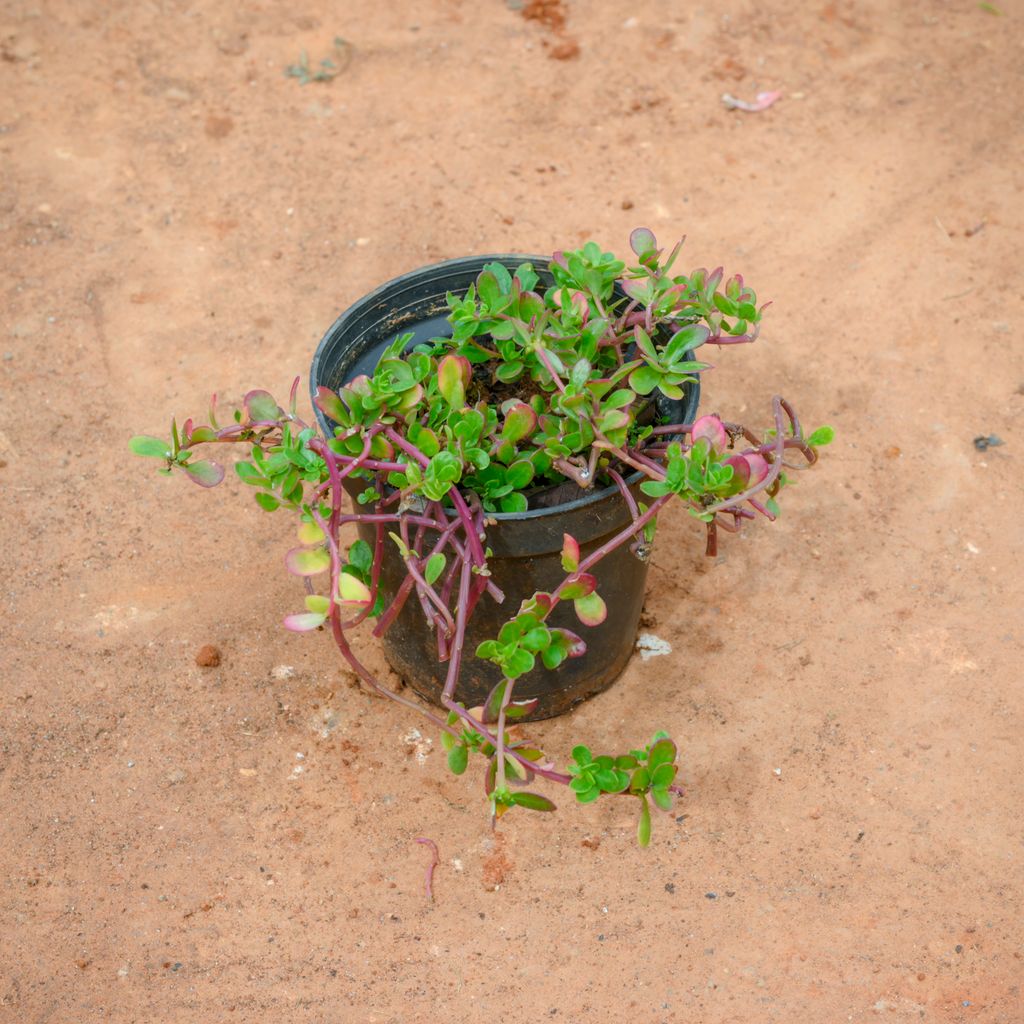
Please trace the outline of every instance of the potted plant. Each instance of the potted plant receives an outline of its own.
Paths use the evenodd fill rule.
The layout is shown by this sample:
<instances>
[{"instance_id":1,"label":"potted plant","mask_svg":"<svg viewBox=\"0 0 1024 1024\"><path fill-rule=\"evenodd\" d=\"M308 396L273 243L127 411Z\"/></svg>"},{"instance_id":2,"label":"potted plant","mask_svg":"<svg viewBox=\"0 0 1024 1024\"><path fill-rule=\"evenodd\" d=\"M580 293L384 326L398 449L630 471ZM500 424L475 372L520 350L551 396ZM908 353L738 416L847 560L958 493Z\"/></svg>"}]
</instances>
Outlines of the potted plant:
<instances>
[{"instance_id":1,"label":"potted plant","mask_svg":"<svg viewBox=\"0 0 1024 1024\"><path fill-rule=\"evenodd\" d=\"M720 531L736 532L753 519L775 520L788 473L812 465L833 432L826 426L806 436L790 403L773 397L769 427L762 434L713 414L696 416L700 375L711 367L694 356L698 349L754 342L764 309L739 274L724 282L722 269L684 274L675 267L682 242L666 254L643 227L629 237L634 258L629 266L593 243L543 259L513 256L467 258L428 267L386 284L345 312L327 333L314 358L310 382L317 426L298 418L296 380L285 408L268 391L251 390L226 427L218 423L214 398L206 425L172 422L170 442L144 435L131 438L131 449L208 488L223 480L223 468L195 454L200 447L232 443L249 449L234 468L267 512L284 508L298 516L298 542L285 556L287 569L305 581L304 607L283 620L291 631L329 630L342 656L365 685L428 718L440 731L451 770L460 775L474 756L482 757L492 821L514 807L550 812L555 803L527 787L537 779L568 786L582 804L604 795L633 795L639 803L639 843L650 841L650 802L668 811L676 794L677 745L664 733L625 753L596 755L578 744L565 771L509 727L523 719L560 713L613 682L633 650L657 518L672 503L704 524L707 554L715 555ZM382 686L354 652L350 635L371 620L392 665L428 703Z\"/></svg>"}]
</instances>

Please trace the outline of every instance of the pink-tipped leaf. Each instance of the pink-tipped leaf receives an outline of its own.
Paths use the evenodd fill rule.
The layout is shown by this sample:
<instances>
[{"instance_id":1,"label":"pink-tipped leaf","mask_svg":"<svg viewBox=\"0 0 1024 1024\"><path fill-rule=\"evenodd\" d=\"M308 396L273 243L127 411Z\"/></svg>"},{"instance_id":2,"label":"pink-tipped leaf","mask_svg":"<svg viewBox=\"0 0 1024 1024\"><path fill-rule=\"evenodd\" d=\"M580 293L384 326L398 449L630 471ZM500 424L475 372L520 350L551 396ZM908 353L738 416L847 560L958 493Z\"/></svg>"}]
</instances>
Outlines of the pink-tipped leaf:
<instances>
[{"instance_id":1,"label":"pink-tipped leaf","mask_svg":"<svg viewBox=\"0 0 1024 1024\"><path fill-rule=\"evenodd\" d=\"M218 464L205 460L186 464L184 468L191 480L202 487L214 487L224 479L224 469Z\"/></svg>"},{"instance_id":2,"label":"pink-tipped leaf","mask_svg":"<svg viewBox=\"0 0 1024 1024\"><path fill-rule=\"evenodd\" d=\"M561 560L562 568L568 573L573 573L578 570L580 559L580 548L578 543L575 538L568 534L563 534L563 546L561 554Z\"/></svg>"},{"instance_id":3,"label":"pink-tipped leaf","mask_svg":"<svg viewBox=\"0 0 1024 1024\"><path fill-rule=\"evenodd\" d=\"M712 414L700 417L694 423L691 433L692 438L694 442L702 438L706 439L710 444L713 450L720 453L728 446L729 436L722 422L719 417Z\"/></svg>"},{"instance_id":4,"label":"pink-tipped leaf","mask_svg":"<svg viewBox=\"0 0 1024 1024\"><path fill-rule=\"evenodd\" d=\"M577 616L583 624L591 627L599 625L604 622L607 615L607 610L605 602L597 593L593 592L586 596L575 600L574 605Z\"/></svg>"},{"instance_id":5,"label":"pink-tipped leaf","mask_svg":"<svg viewBox=\"0 0 1024 1024\"><path fill-rule=\"evenodd\" d=\"M295 575L306 577L316 575L329 569L331 564L330 554L325 547L298 547L290 550L285 557L285 563L288 570Z\"/></svg>"},{"instance_id":6,"label":"pink-tipped leaf","mask_svg":"<svg viewBox=\"0 0 1024 1024\"><path fill-rule=\"evenodd\" d=\"M273 397L268 391L256 389L247 393L244 399L244 404L250 420L253 424L270 425L277 423L282 415L282 411Z\"/></svg>"}]
</instances>

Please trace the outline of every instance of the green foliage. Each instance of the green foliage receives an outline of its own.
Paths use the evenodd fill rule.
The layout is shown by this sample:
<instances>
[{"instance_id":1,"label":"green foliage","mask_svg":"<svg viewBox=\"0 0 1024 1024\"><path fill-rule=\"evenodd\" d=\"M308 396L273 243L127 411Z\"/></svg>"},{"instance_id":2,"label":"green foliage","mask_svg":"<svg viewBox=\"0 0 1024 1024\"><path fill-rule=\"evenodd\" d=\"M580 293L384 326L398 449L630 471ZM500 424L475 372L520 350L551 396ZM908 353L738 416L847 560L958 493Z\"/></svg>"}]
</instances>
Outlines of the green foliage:
<instances>
[{"instance_id":1,"label":"green foliage","mask_svg":"<svg viewBox=\"0 0 1024 1024\"><path fill-rule=\"evenodd\" d=\"M567 771L572 777L570 787L579 803L592 803L604 794L613 795L627 793L639 798L641 806L638 840L641 846L646 846L650 838L650 813L648 795L660 810L669 811L673 806L675 791L674 782L678 769L676 762L676 745L663 733L657 733L648 747L617 756L605 755L594 756L586 746L580 745L572 749L572 760Z\"/></svg>"},{"instance_id":2,"label":"green foliage","mask_svg":"<svg viewBox=\"0 0 1024 1024\"><path fill-rule=\"evenodd\" d=\"M306 85L315 82L328 82L335 78L349 63L351 53L350 44L341 37L334 37L332 56L320 60L316 69L310 66L307 50L302 50L298 61L294 64L287 66L284 73L286 77L298 78L300 85Z\"/></svg>"}]
</instances>

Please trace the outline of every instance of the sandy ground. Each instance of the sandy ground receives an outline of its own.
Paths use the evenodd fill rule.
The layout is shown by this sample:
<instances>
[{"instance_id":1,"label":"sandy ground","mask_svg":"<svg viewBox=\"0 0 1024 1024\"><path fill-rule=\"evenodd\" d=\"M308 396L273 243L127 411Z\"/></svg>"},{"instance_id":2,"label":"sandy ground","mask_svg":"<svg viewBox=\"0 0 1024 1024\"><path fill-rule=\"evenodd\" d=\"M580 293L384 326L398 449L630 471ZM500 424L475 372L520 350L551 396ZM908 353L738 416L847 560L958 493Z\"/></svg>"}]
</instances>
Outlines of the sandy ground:
<instances>
[{"instance_id":1,"label":"sandy ground","mask_svg":"<svg viewBox=\"0 0 1024 1024\"><path fill-rule=\"evenodd\" d=\"M687 1022L1024 1021L1021 624L1022 236L1020 4L999 0L1000 16L973 2L566 3L562 28L527 20L501 2L229 4L9 0L0 11L0 224L4 270L0 376L3 601L0 730L0 1019L18 1022L396 1022L507 1020ZM130 433L164 431L173 413L201 412L212 389L232 400L254 385L284 391L339 310L383 280L436 259L477 252L546 250L592 237L620 251L638 222L667 240L688 233L687 265L727 263L774 301L758 346L721 353L703 408L763 420L776 390L841 434L820 470L789 495L782 522L726 544L716 564L705 561L697 528L679 515L663 523L648 607L673 654L632 663L619 685L572 716L532 727L546 749L564 758L575 741L626 748L663 726L682 742L686 799L644 852L634 846L631 806L564 807L556 819L518 814L490 834L476 779L453 779L418 720L350 688L326 637L289 635L277 625L297 593L279 565L292 528L257 509L235 479L213 493L159 477L125 451ZM306 48L314 68L338 35L351 61L333 81L304 85L282 73ZM726 111L719 97L779 88L784 99L759 115ZM422 834L440 843L435 905L424 899ZM207 642L222 650L220 667L198 668L194 655ZM971 439L993 432L1006 444L978 452Z\"/></svg>"}]
</instances>

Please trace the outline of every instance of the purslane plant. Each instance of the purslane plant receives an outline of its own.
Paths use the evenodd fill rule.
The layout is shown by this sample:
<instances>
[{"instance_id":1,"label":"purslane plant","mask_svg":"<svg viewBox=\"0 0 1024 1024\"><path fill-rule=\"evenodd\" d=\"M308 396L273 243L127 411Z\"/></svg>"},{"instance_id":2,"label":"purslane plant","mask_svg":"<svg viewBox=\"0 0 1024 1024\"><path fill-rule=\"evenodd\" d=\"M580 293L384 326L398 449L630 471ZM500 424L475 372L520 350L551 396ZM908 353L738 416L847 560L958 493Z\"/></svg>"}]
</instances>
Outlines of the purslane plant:
<instances>
[{"instance_id":1,"label":"purslane plant","mask_svg":"<svg viewBox=\"0 0 1024 1024\"><path fill-rule=\"evenodd\" d=\"M482 756L492 822L514 806L546 812L556 807L548 797L524 788L539 779L568 786L582 804L604 795L633 796L640 802L639 843L650 841L650 804L668 811L676 794L677 747L663 732L642 749L597 757L580 744L564 772L539 749L509 732L538 702L515 700L516 680L540 664L550 670L586 652L586 641L574 631L547 624L560 603L571 602L582 627L600 627L607 610L591 570L611 551L630 543L638 557L647 558L659 513L674 500L705 525L707 555L716 554L719 531L737 532L749 519L778 517L777 499L792 470L807 468L833 436L828 426L806 435L792 406L780 396L772 399L770 427L761 434L711 414L690 423L659 423L653 409L656 395L678 400L686 384L711 367L692 356L697 348L754 342L764 309L739 274L723 282L722 269L681 274L675 267L682 242L665 255L648 229L636 229L629 240L635 259L630 267L593 243L553 256L547 288L528 262L512 273L498 262L487 265L465 295L448 295L452 335L410 347L411 335L396 336L371 374L358 376L335 392L320 386L313 401L336 426L327 438L297 416L297 378L285 408L267 391L250 391L226 427L217 422L215 395L206 425L172 423L170 442L144 435L131 438L133 452L163 461L162 472L181 471L202 487L216 486L225 475L218 463L194 457L201 446L243 444L249 455L234 467L264 510L288 509L299 517L297 544L285 556L287 568L306 582L304 608L285 617L285 627L301 632L327 628L348 665L370 689L424 715L439 729L451 771L462 775L474 754ZM504 601L500 580L491 578L486 538L488 514L524 512L554 487L570 481L580 488L615 485L632 516L629 525L584 558L574 537L564 536L561 584L522 601L495 637L480 644L474 654L499 666L501 679L480 708L466 708L456 699L468 622L480 600ZM447 669L440 713L380 684L350 646L351 631L372 618L381 637L414 593ZM382 561L396 554L405 565L405 580L387 603L380 589ZM340 533L353 524L370 525L376 542L343 544ZM645 476L638 499L623 478L637 470ZM357 495L351 512L343 510L345 488Z\"/></svg>"}]
</instances>

